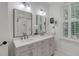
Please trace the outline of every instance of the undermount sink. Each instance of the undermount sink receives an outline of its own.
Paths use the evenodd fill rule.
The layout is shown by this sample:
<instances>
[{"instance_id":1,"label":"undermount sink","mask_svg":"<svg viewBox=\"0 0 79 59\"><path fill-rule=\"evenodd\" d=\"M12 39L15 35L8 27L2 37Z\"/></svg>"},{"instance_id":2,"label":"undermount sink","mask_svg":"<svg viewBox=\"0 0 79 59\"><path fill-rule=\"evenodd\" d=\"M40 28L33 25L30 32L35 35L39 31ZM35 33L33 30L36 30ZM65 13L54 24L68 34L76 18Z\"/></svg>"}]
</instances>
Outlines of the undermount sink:
<instances>
[{"instance_id":1,"label":"undermount sink","mask_svg":"<svg viewBox=\"0 0 79 59\"><path fill-rule=\"evenodd\" d=\"M49 36L46 34L44 35L38 35L30 36L30 37L25 39L21 39L21 41L28 41L37 40L42 38L46 36L47 37Z\"/></svg>"},{"instance_id":2,"label":"undermount sink","mask_svg":"<svg viewBox=\"0 0 79 59\"><path fill-rule=\"evenodd\" d=\"M21 38L14 38L14 42L16 47L24 46L25 45L37 42L37 41L41 41L45 39L49 39L48 38L53 36L51 35L44 35L42 36L38 35L34 35L36 36L31 36L28 38L21 40Z\"/></svg>"},{"instance_id":3,"label":"undermount sink","mask_svg":"<svg viewBox=\"0 0 79 59\"><path fill-rule=\"evenodd\" d=\"M21 40L22 41L26 41L35 40L33 39L30 38Z\"/></svg>"}]
</instances>

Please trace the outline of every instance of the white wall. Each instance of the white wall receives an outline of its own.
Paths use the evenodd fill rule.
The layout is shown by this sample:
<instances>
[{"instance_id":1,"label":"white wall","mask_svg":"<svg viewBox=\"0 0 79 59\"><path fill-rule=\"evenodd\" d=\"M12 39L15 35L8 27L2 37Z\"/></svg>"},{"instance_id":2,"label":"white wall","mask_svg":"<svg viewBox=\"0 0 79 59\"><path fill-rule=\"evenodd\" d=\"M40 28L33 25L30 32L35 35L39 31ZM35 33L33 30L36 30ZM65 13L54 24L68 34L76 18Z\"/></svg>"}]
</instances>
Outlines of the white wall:
<instances>
[{"instance_id":1,"label":"white wall","mask_svg":"<svg viewBox=\"0 0 79 59\"><path fill-rule=\"evenodd\" d=\"M0 43L4 41L7 41L8 43L9 37L9 33L8 20L8 3L6 2L0 2ZM6 55L4 56L8 55L8 46L6 45L4 46L0 46L0 55Z\"/></svg>"},{"instance_id":2,"label":"white wall","mask_svg":"<svg viewBox=\"0 0 79 59\"><path fill-rule=\"evenodd\" d=\"M56 42L56 46L59 47L58 44L59 46L58 42L59 44L59 39L62 35L62 27L63 25L62 24L63 20L62 22L63 18L63 13L62 4L64 3L58 2L53 2L50 4L49 15L49 16L54 18L57 22L56 26L55 24L55 29L56 37L55 35ZM50 31L51 31L55 30L51 28ZM50 25L49 25L49 26L53 27Z\"/></svg>"},{"instance_id":3,"label":"white wall","mask_svg":"<svg viewBox=\"0 0 79 59\"><path fill-rule=\"evenodd\" d=\"M13 10L14 8L19 9L24 11L30 12L24 8L21 8L19 7L20 3L19 2L10 2L10 3L8 3L8 19L9 19L9 30L10 32L9 32L10 35L9 36L10 37L10 41L11 41L9 48L10 50L9 50L9 55L11 55L12 53L10 53L10 51L13 51L12 49L14 49L12 48L13 45L12 45L12 38L13 38ZM32 9L31 12L33 15L32 17L34 18L32 20L33 20L33 23L32 24L35 25L36 24L36 21L35 20L36 20L36 16L35 16L37 13L38 10L42 9L46 11L47 15L48 16L49 13L49 5L45 3L40 3L40 2L37 2L37 3L34 2L33 3L31 2L31 8ZM48 25L48 17L47 17L47 25ZM32 27L33 28L33 32L34 32L34 27ZM48 26L47 26L48 27ZM48 28L47 29L48 29ZM11 49L10 48L11 48Z\"/></svg>"},{"instance_id":4,"label":"white wall","mask_svg":"<svg viewBox=\"0 0 79 59\"><path fill-rule=\"evenodd\" d=\"M57 25L55 25L56 29L56 32L58 37L57 37L58 39L61 35L62 37L62 30L63 24L62 26L63 18L63 10L62 6L63 8L63 3L59 2L54 2L56 3L52 3L50 6L50 11L49 9L50 14L49 12L50 16L49 14L50 17L54 17L55 20L57 20Z\"/></svg>"}]
</instances>

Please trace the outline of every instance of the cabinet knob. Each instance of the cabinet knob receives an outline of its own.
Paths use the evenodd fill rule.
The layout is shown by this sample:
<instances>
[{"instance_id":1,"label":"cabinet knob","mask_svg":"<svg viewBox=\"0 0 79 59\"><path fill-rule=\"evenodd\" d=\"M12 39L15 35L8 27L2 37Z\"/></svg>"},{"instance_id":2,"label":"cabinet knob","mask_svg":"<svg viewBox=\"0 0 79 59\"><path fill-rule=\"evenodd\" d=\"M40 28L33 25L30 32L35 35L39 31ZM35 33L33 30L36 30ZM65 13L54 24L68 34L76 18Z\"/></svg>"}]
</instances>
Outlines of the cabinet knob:
<instances>
[{"instance_id":1,"label":"cabinet knob","mask_svg":"<svg viewBox=\"0 0 79 59\"><path fill-rule=\"evenodd\" d=\"M0 45L0 46L8 44L7 43L7 41L3 41Z\"/></svg>"},{"instance_id":2,"label":"cabinet knob","mask_svg":"<svg viewBox=\"0 0 79 59\"><path fill-rule=\"evenodd\" d=\"M5 41L4 40L2 44L6 45L8 43Z\"/></svg>"}]
</instances>

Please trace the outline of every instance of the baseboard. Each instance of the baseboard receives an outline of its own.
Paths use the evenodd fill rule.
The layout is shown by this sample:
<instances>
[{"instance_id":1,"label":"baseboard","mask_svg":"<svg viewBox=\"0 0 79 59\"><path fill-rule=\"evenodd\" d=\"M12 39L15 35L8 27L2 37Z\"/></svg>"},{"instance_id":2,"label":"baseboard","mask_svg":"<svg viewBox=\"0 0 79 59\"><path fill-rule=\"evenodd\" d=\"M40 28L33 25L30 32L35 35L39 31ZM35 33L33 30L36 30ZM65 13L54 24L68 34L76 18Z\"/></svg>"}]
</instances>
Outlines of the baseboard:
<instances>
[{"instance_id":1,"label":"baseboard","mask_svg":"<svg viewBox=\"0 0 79 59\"><path fill-rule=\"evenodd\" d=\"M71 56L69 54L61 49L55 49L55 56Z\"/></svg>"}]
</instances>

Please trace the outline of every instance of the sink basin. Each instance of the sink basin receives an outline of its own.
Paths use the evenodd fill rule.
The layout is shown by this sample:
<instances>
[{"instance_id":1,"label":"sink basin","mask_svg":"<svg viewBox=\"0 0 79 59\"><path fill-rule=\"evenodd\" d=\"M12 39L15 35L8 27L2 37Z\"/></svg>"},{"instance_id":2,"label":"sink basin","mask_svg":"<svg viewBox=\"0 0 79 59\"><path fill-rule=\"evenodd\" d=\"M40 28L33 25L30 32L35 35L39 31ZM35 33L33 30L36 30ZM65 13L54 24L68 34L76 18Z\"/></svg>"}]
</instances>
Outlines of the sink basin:
<instances>
[{"instance_id":1,"label":"sink basin","mask_svg":"<svg viewBox=\"0 0 79 59\"><path fill-rule=\"evenodd\" d=\"M52 37L52 35L46 35L48 34L41 36L39 35L31 36L27 39L20 40L22 39L18 38L14 38L14 43L16 47L20 47L26 45L40 41L46 39L50 37Z\"/></svg>"},{"instance_id":2,"label":"sink basin","mask_svg":"<svg viewBox=\"0 0 79 59\"><path fill-rule=\"evenodd\" d=\"M19 41L23 42L28 42L34 40L33 38L30 38L21 40Z\"/></svg>"}]
</instances>

